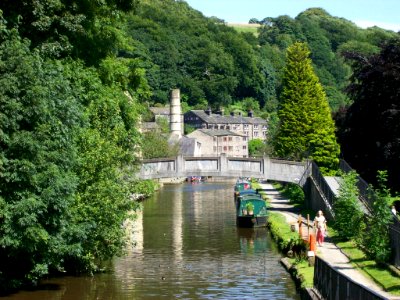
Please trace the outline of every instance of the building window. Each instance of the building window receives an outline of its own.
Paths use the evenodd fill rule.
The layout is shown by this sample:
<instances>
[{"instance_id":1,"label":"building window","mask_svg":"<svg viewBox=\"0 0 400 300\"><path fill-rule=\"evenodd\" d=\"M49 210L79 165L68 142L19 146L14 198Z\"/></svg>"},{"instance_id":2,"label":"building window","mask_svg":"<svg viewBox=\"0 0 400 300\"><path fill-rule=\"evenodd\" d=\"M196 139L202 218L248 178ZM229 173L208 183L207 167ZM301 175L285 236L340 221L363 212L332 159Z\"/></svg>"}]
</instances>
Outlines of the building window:
<instances>
[{"instance_id":1,"label":"building window","mask_svg":"<svg viewBox=\"0 0 400 300\"><path fill-rule=\"evenodd\" d=\"M256 131L253 133L255 137L258 137L258 131Z\"/></svg>"},{"instance_id":2,"label":"building window","mask_svg":"<svg viewBox=\"0 0 400 300\"><path fill-rule=\"evenodd\" d=\"M224 151L227 151L227 146L225 146L223 147Z\"/></svg>"},{"instance_id":3,"label":"building window","mask_svg":"<svg viewBox=\"0 0 400 300\"><path fill-rule=\"evenodd\" d=\"M229 137L228 140L231 141L232 141L232 137Z\"/></svg>"},{"instance_id":4,"label":"building window","mask_svg":"<svg viewBox=\"0 0 400 300\"><path fill-rule=\"evenodd\" d=\"M229 146L229 151L233 151L233 146Z\"/></svg>"},{"instance_id":5,"label":"building window","mask_svg":"<svg viewBox=\"0 0 400 300\"><path fill-rule=\"evenodd\" d=\"M249 134L249 132L248 131L244 131L244 134L248 136Z\"/></svg>"},{"instance_id":6,"label":"building window","mask_svg":"<svg viewBox=\"0 0 400 300\"><path fill-rule=\"evenodd\" d=\"M262 135L263 133L263 137L266 137L267 135L266 131L263 131Z\"/></svg>"},{"instance_id":7,"label":"building window","mask_svg":"<svg viewBox=\"0 0 400 300\"><path fill-rule=\"evenodd\" d=\"M213 129L213 125L208 125L208 129Z\"/></svg>"},{"instance_id":8,"label":"building window","mask_svg":"<svg viewBox=\"0 0 400 300\"><path fill-rule=\"evenodd\" d=\"M213 139L214 143L215 142L217 141L217 137L214 136Z\"/></svg>"},{"instance_id":9,"label":"building window","mask_svg":"<svg viewBox=\"0 0 400 300\"><path fill-rule=\"evenodd\" d=\"M217 151L217 147L215 145L213 148L214 153L215 152Z\"/></svg>"},{"instance_id":10,"label":"building window","mask_svg":"<svg viewBox=\"0 0 400 300\"><path fill-rule=\"evenodd\" d=\"M227 130L230 130L230 126L228 124L226 127Z\"/></svg>"},{"instance_id":11,"label":"building window","mask_svg":"<svg viewBox=\"0 0 400 300\"><path fill-rule=\"evenodd\" d=\"M227 141L227 137L224 137L223 140L225 143Z\"/></svg>"},{"instance_id":12,"label":"building window","mask_svg":"<svg viewBox=\"0 0 400 300\"><path fill-rule=\"evenodd\" d=\"M222 146L218 146L218 151L221 152L222 150Z\"/></svg>"},{"instance_id":13,"label":"building window","mask_svg":"<svg viewBox=\"0 0 400 300\"><path fill-rule=\"evenodd\" d=\"M254 126L254 129L258 129L258 125L256 123Z\"/></svg>"},{"instance_id":14,"label":"building window","mask_svg":"<svg viewBox=\"0 0 400 300\"><path fill-rule=\"evenodd\" d=\"M246 150L247 148L247 146L245 145L243 145L243 150Z\"/></svg>"},{"instance_id":15,"label":"building window","mask_svg":"<svg viewBox=\"0 0 400 300\"><path fill-rule=\"evenodd\" d=\"M249 125L248 124L244 124L244 128L245 130L249 128Z\"/></svg>"},{"instance_id":16,"label":"building window","mask_svg":"<svg viewBox=\"0 0 400 300\"><path fill-rule=\"evenodd\" d=\"M247 137L243 137L243 141L246 142L247 141Z\"/></svg>"},{"instance_id":17,"label":"building window","mask_svg":"<svg viewBox=\"0 0 400 300\"><path fill-rule=\"evenodd\" d=\"M262 129L266 130L267 129L267 125L263 125L262 128Z\"/></svg>"}]
</instances>

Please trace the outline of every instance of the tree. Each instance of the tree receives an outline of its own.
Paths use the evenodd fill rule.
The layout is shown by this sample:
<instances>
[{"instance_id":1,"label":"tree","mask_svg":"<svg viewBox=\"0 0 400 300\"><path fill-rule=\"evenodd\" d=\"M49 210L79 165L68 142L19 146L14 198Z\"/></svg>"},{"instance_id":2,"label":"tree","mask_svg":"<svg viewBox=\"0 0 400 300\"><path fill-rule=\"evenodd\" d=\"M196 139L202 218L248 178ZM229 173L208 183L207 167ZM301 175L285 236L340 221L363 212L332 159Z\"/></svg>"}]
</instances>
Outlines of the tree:
<instances>
[{"instance_id":1,"label":"tree","mask_svg":"<svg viewBox=\"0 0 400 300\"><path fill-rule=\"evenodd\" d=\"M35 1L9 0L2 0L0 4L0 8L3 12L9 27L18 27L21 36L30 40L32 48L40 49L41 53L51 57L62 57L71 56L81 58L90 65L96 65L100 59L112 54L116 54L116 50L123 48L126 38L118 25L122 19L123 15L122 11L131 11L137 6L137 0L109 0L98 2L94 1L42 0Z\"/></svg>"},{"instance_id":2,"label":"tree","mask_svg":"<svg viewBox=\"0 0 400 300\"><path fill-rule=\"evenodd\" d=\"M282 157L296 159L302 159L309 158L314 159L323 171L335 170L337 167L339 151L339 147L336 141L335 132L335 128L325 94L321 85L313 70L309 56L310 52L304 43L296 43L287 49L287 61L283 81L283 90L281 96L281 107L278 113L280 121L279 129L274 141L274 151L277 156Z\"/></svg>"},{"instance_id":3,"label":"tree","mask_svg":"<svg viewBox=\"0 0 400 300\"><path fill-rule=\"evenodd\" d=\"M369 257L378 261L379 262L386 262L390 259L391 249L389 233L389 224L393 221L393 216L390 210L388 201L390 197L390 191L387 187L387 171L378 171L378 186L375 190L371 185L369 193L372 200L373 198L372 216L369 220L367 231L363 235L363 245L366 252Z\"/></svg>"},{"instance_id":4,"label":"tree","mask_svg":"<svg viewBox=\"0 0 400 300\"><path fill-rule=\"evenodd\" d=\"M0 256L0 289L14 288L24 283L34 283L51 272L64 271L76 272L83 271L90 273L99 269L103 261L121 253L125 244L123 222L129 216L128 212L137 206L129 198L135 187L126 175L134 169L140 136L136 128L140 107L136 99L140 89L131 98L123 89L125 72L120 73L118 67L115 78L109 77L105 86L102 82L96 69L84 67L82 63L70 59L58 60L43 58L38 50L30 50L29 41L20 38L17 30L7 30L4 21L0 18L0 104Z\"/></svg>"},{"instance_id":5,"label":"tree","mask_svg":"<svg viewBox=\"0 0 400 300\"><path fill-rule=\"evenodd\" d=\"M358 174L353 171L346 174L342 174L341 178L342 178L338 192L338 196L333 206L335 217L335 221L334 226L340 237L346 240L356 239L357 241L361 240L362 231L365 227L363 219L364 214L359 203L359 192L356 184L358 179Z\"/></svg>"},{"instance_id":6,"label":"tree","mask_svg":"<svg viewBox=\"0 0 400 300\"><path fill-rule=\"evenodd\" d=\"M262 156L268 153L269 152L266 144L265 144L263 140L259 139L252 139L254 140L250 140L248 144L249 156Z\"/></svg>"},{"instance_id":7,"label":"tree","mask_svg":"<svg viewBox=\"0 0 400 300\"><path fill-rule=\"evenodd\" d=\"M75 138L84 119L82 105L74 95L69 81L63 73L63 67L60 62L42 59L37 51L31 52L27 41L20 38L17 31L2 30L0 35L0 120L0 254L2 258L0 262L0 290L4 290L8 287L15 287L24 282L35 282L51 270L64 270L63 259L73 248L67 238L73 226L70 208L74 205L76 189L79 181L74 171L78 164L78 150L75 142Z\"/></svg>"},{"instance_id":8,"label":"tree","mask_svg":"<svg viewBox=\"0 0 400 300\"><path fill-rule=\"evenodd\" d=\"M347 57L354 62L354 73L351 84L347 90L354 103L348 109L345 120L339 133L339 137L344 157L360 174L367 182L376 183L376 174L378 170L388 170L388 186L394 191L400 191L398 180L400 176L400 105L399 101L400 87L400 38L383 45L380 53L369 57L358 53L347 53Z\"/></svg>"}]
</instances>

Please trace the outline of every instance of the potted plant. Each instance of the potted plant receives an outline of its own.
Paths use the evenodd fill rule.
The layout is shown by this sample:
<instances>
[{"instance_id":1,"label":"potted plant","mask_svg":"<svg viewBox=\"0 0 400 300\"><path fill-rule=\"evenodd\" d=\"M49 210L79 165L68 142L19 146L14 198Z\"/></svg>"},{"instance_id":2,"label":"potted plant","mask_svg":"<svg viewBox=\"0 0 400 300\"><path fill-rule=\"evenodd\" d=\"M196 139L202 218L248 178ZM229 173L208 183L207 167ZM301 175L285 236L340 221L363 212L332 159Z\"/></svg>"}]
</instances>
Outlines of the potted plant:
<instances>
[{"instance_id":1,"label":"potted plant","mask_svg":"<svg viewBox=\"0 0 400 300\"><path fill-rule=\"evenodd\" d=\"M249 215L253 215L254 213L254 204L252 202L248 202L247 204L246 202L246 206L247 214Z\"/></svg>"}]
</instances>

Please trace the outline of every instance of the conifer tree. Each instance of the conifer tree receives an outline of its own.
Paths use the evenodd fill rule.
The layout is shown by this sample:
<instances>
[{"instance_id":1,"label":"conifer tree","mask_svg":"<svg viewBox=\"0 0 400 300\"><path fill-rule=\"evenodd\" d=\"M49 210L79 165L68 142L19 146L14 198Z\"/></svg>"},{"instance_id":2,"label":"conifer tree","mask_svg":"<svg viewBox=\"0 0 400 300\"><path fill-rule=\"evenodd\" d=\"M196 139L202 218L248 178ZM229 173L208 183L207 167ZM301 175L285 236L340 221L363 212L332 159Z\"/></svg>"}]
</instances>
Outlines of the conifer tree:
<instances>
[{"instance_id":1,"label":"conifer tree","mask_svg":"<svg viewBox=\"0 0 400 300\"><path fill-rule=\"evenodd\" d=\"M281 107L278 113L280 122L277 134L274 139L274 146L275 154L280 157L300 160L307 158L315 160L323 172L325 172L336 169L340 149L335 136L335 126L331 116L331 112L329 106L325 93L313 69L311 59L309 58L310 52L306 44L298 42L289 47L287 51L286 65L283 78L283 88L281 96Z\"/></svg>"}]
</instances>

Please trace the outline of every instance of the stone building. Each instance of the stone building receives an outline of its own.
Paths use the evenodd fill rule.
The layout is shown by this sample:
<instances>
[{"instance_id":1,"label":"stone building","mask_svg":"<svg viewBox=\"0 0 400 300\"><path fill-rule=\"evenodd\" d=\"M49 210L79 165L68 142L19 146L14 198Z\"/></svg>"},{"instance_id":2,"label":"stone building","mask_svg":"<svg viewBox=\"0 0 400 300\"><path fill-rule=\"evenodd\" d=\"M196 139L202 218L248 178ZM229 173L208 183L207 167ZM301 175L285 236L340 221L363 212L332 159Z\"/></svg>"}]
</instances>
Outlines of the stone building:
<instances>
[{"instance_id":1,"label":"stone building","mask_svg":"<svg viewBox=\"0 0 400 300\"><path fill-rule=\"evenodd\" d=\"M184 123L189 125L197 129L227 130L236 133L241 134L248 137L248 140L257 139L265 140L267 137L267 121L261 118L253 116L253 112L249 111L247 117L240 114L223 115L223 112L216 113L212 113L211 109L206 110L192 110L184 114Z\"/></svg>"},{"instance_id":2,"label":"stone building","mask_svg":"<svg viewBox=\"0 0 400 300\"><path fill-rule=\"evenodd\" d=\"M223 153L231 157L248 157L248 137L243 134L237 132L233 132L229 130L211 129L199 129L187 135L188 138L192 138L196 140L196 142L200 143L200 156L218 156Z\"/></svg>"}]
</instances>

